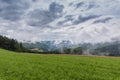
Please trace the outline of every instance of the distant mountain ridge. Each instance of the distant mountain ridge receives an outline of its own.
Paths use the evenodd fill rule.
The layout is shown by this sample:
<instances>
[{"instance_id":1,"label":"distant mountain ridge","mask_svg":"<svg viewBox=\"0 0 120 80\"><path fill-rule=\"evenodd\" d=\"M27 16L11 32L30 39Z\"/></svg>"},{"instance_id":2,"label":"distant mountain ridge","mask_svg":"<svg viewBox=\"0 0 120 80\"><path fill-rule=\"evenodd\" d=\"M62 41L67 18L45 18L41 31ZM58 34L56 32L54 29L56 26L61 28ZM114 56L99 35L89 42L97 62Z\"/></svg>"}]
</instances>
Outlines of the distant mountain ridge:
<instances>
[{"instance_id":1,"label":"distant mountain ridge","mask_svg":"<svg viewBox=\"0 0 120 80\"><path fill-rule=\"evenodd\" d=\"M43 42L30 43L26 43L22 44L25 45L23 46L29 49L36 49L36 48L40 50L44 50L41 52L48 52L48 53L50 52L60 54L77 54L88 55L92 55L107 56L120 56L120 41L111 42L99 43L91 44L93 43L84 43L74 44L70 41L61 41L61 42L56 44L55 41L41 41Z\"/></svg>"}]
</instances>

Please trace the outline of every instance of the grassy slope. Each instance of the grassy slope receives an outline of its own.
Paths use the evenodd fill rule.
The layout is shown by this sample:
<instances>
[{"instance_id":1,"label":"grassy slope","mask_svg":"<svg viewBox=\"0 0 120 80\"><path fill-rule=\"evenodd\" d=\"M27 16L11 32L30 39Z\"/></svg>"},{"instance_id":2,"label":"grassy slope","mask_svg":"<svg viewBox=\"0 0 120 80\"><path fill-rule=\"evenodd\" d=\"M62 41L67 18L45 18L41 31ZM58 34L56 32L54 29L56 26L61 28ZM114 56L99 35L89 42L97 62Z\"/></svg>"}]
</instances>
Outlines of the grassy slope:
<instances>
[{"instance_id":1,"label":"grassy slope","mask_svg":"<svg viewBox=\"0 0 120 80\"><path fill-rule=\"evenodd\" d=\"M106 58L98 57L94 57L76 56L71 56L63 55L65 56L55 55L43 55L25 54L17 54L13 52L7 51L0 49L0 80L120 80L120 58L110 58L106 57Z\"/></svg>"}]
</instances>

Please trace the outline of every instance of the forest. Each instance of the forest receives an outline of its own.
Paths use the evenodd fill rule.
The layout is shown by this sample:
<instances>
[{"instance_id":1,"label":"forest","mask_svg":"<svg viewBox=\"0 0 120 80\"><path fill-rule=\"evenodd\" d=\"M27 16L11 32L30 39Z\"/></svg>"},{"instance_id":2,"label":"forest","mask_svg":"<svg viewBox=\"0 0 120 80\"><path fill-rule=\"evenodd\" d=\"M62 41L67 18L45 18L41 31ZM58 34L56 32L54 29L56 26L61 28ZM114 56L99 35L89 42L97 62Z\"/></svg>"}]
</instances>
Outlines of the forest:
<instances>
[{"instance_id":1,"label":"forest","mask_svg":"<svg viewBox=\"0 0 120 80\"><path fill-rule=\"evenodd\" d=\"M18 40L7 38L9 37L1 36L0 37L0 48L1 48L13 51L19 52L23 52L27 49L24 48L22 43L17 41Z\"/></svg>"}]
</instances>

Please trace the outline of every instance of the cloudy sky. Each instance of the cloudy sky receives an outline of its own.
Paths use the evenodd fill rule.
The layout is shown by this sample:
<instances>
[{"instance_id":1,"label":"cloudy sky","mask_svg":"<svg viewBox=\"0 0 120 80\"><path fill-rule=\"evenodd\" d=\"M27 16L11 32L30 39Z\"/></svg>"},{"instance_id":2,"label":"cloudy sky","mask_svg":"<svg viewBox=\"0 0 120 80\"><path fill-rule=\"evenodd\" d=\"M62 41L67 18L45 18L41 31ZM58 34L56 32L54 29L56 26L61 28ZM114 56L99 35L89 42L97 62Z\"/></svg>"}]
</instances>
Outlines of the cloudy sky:
<instances>
[{"instance_id":1,"label":"cloudy sky","mask_svg":"<svg viewBox=\"0 0 120 80\"><path fill-rule=\"evenodd\" d=\"M20 41L26 40L27 41L31 41L52 40L70 40L74 42L100 42L116 40L120 40L120 13L120 0L0 0L0 34L3 35L16 39Z\"/></svg>"}]
</instances>

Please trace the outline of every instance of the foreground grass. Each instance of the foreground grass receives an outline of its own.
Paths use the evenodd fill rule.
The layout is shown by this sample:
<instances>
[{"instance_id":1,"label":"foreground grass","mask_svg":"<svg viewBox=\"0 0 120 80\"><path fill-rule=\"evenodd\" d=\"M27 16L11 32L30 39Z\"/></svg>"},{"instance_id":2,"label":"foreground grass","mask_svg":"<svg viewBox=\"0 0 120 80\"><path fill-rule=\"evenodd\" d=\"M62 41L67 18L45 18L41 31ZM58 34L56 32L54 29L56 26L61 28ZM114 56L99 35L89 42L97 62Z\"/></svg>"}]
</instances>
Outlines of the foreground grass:
<instances>
[{"instance_id":1,"label":"foreground grass","mask_svg":"<svg viewBox=\"0 0 120 80\"><path fill-rule=\"evenodd\" d=\"M65 56L55 55L43 55L25 54L20 53L18 54L13 52L7 51L0 49L0 80L120 80L120 58L99 57L93 57L77 56L63 55Z\"/></svg>"}]
</instances>

